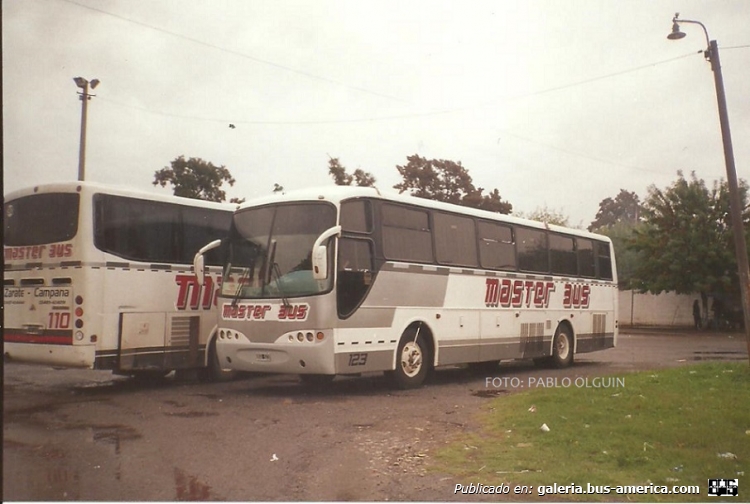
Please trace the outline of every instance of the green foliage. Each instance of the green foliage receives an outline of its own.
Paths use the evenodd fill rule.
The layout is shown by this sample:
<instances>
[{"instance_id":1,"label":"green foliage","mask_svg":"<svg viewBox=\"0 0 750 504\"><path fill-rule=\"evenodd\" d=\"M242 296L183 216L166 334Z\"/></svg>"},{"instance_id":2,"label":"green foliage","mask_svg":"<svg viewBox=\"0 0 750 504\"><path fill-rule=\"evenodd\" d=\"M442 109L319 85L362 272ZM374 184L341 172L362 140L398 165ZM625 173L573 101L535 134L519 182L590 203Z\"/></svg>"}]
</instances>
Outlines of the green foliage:
<instances>
[{"instance_id":1,"label":"green foliage","mask_svg":"<svg viewBox=\"0 0 750 504\"><path fill-rule=\"evenodd\" d=\"M642 224L636 224L624 221L621 221L614 224L597 228L595 231L609 237L612 241L615 253L617 268L619 289L624 290L628 290L637 288L633 279L637 265L643 260L643 253L638 251L631 247L635 231Z\"/></svg>"},{"instance_id":2,"label":"green foliage","mask_svg":"<svg viewBox=\"0 0 750 504\"><path fill-rule=\"evenodd\" d=\"M612 226L622 222L636 224L639 220L642 213L642 206L638 196L633 192L626 191L622 188L619 193L614 199L610 198L606 198L600 202L598 211L595 219L588 227L588 231L595 231L603 227Z\"/></svg>"},{"instance_id":3,"label":"green foliage","mask_svg":"<svg viewBox=\"0 0 750 504\"><path fill-rule=\"evenodd\" d=\"M560 210L550 208L546 205L543 207L538 207L530 213L517 212L513 215L523 218L560 226L569 227L569 217Z\"/></svg>"},{"instance_id":4,"label":"green foliage","mask_svg":"<svg viewBox=\"0 0 750 504\"><path fill-rule=\"evenodd\" d=\"M641 290L656 293L664 291L674 291L678 293L727 293L734 296L739 290L729 209L729 197L727 184L715 182L710 190L693 172L689 181L678 171L678 179L670 186L663 190L652 185L644 205L644 224L634 230L631 248L641 254L634 272L634 282ZM747 208L747 185L743 180L740 185L745 227L750 223L750 213Z\"/></svg>"},{"instance_id":5,"label":"green foliage","mask_svg":"<svg viewBox=\"0 0 750 504\"><path fill-rule=\"evenodd\" d=\"M345 168L340 163L338 158L333 158L329 157L329 173L333 178L336 185L352 185L353 183L357 186L373 187L376 181L375 177L370 173L358 168L352 174L348 174Z\"/></svg>"},{"instance_id":6,"label":"green foliage","mask_svg":"<svg viewBox=\"0 0 750 504\"><path fill-rule=\"evenodd\" d=\"M737 474L747 470L750 457L750 371L746 363L712 363L609 377L599 377L600 387L593 386L595 378L571 377L567 387L559 376L554 378L556 386L538 387L538 380L524 390L492 400L479 419L480 427L453 440L435 454L435 469L457 476L461 481L495 485L506 483L535 486L530 498L536 500L539 485L565 484L611 486L614 490L608 495L579 494L553 495L551 500L681 502L706 500L706 474ZM699 485L701 494L615 494L614 486L647 485L647 481L671 489L673 485ZM550 428L547 433L539 429L544 422Z\"/></svg>"},{"instance_id":7,"label":"green foliage","mask_svg":"<svg viewBox=\"0 0 750 504\"><path fill-rule=\"evenodd\" d=\"M153 185L160 185L165 188L167 184L173 185L173 195L210 201L221 202L225 201L227 194L220 188L225 181L232 187L236 181L225 166L216 166L199 158L190 158L186 160L182 155L171 162L171 167L167 167L155 172ZM240 202L245 201L233 198L231 202Z\"/></svg>"},{"instance_id":8,"label":"green foliage","mask_svg":"<svg viewBox=\"0 0 750 504\"><path fill-rule=\"evenodd\" d=\"M411 195L424 198L507 214L513 209L511 204L501 199L499 192L496 188L487 195L483 194L484 189L475 187L467 170L460 163L447 160L430 160L416 155L407 156L408 164L396 168L404 180L393 187L401 192L410 191Z\"/></svg>"}]
</instances>

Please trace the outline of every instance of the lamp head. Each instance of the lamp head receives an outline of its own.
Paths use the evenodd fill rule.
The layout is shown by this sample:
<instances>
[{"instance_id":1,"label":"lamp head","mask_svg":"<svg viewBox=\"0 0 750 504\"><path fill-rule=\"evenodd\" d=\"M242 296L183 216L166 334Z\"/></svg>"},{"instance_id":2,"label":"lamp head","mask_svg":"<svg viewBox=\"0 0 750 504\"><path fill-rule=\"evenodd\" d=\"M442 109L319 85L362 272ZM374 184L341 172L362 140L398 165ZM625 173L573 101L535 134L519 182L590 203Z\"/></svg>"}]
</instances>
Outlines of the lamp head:
<instances>
[{"instance_id":1,"label":"lamp head","mask_svg":"<svg viewBox=\"0 0 750 504\"><path fill-rule=\"evenodd\" d=\"M101 82L97 79L94 79L90 81L90 83L91 89L95 89L98 85Z\"/></svg>"},{"instance_id":2,"label":"lamp head","mask_svg":"<svg viewBox=\"0 0 750 504\"><path fill-rule=\"evenodd\" d=\"M84 89L88 83L87 80L81 77L77 77L73 79L78 88Z\"/></svg>"},{"instance_id":3,"label":"lamp head","mask_svg":"<svg viewBox=\"0 0 750 504\"><path fill-rule=\"evenodd\" d=\"M679 26L677 22L673 22L672 32L667 36L668 39L673 40L678 40L683 38L687 35L685 33L681 32Z\"/></svg>"}]
</instances>

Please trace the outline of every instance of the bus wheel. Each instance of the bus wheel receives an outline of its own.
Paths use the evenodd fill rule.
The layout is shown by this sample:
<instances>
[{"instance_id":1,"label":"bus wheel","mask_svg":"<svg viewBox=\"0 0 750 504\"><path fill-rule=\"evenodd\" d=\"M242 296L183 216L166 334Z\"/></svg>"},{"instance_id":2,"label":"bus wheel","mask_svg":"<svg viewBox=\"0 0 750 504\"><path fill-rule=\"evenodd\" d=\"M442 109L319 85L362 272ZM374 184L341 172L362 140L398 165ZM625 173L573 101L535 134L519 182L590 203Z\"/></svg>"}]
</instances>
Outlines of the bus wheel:
<instances>
[{"instance_id":1,"label":"bus wheel","mask_svg":"<svg viewBox=\"0 0 750 504\"><path fill-rule=\"evenodd\" d=\"M552 362L555 367L560 368L569 366L573 361L573 340L570 329L565 325L559 325L556 331L553 342L553 347Z\"/></svg>"},{"instance_id":2,"label":"bus wheel","mask_svg":"<svg viewBox=\"0 0 750 504\"><path fill-rule=\"evenodd\" d=\"M237 372L233 370L226 370L222 369L216 350L216 339L213 339L208 349L208 363L207 367L199 369L198 376L201 381L208 382L223 382L230 381L236 377Z\"/></svg>"},{"instance_id":3,"label":"bus wheel","mask_svg":"<svg viewBox=\"0 0 750 504\"><path fill-rule=\"evenodd\" d=\"M412 329L404 333L398 347L396 357L396 369L389 373L391 379L397 388L403 389L407 389L419 387L424 382L430 367L429 361L430 361L429 349L423 337L419 339L417 331Z\"/></svg>"}]
</instances>

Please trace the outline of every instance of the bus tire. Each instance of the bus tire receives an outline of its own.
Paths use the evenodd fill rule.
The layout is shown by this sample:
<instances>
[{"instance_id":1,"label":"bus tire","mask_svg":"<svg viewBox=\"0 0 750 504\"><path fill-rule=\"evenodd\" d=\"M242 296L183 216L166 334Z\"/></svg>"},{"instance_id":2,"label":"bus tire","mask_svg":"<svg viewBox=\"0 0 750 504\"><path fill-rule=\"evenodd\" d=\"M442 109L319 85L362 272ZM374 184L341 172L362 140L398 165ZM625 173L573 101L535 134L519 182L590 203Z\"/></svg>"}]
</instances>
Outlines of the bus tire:
<instances>
[{"instance_id":1,"label":"bus tire","mask_svg":"<svg viewBox=\"0 0 750 504\"><path fill-rule=\"evenodd\" d=\"M198 375L200 380L206 382L225 382L233 380L236 376L237 372L233 370L225 370L221 367L216 349L216 339L214 338L209 345L208 352L207 366L200 369Z\"/></svg>"},{"instance_id":2,"label":"bus tire","mask_svg":"<svg viewBox=\"0 0 750 504\"><path fill-rule=\"evenodd\" d=\"M402 336L397 349L396 358L396 370L389 372L389 376L393 384L400 389L410 389L419 387L423 384L429 371L430 367L431 357L429 347L425 340L426 336L418 337L418 332L413 328L406 331Z\"/></svg>"},{"instance_id":3,"label":"bus tire","mask_svg":"<svg viewBox=\"0 0 750 504\"><path fill-rule=\"evenodd\" d=\"M560 324L557 329L554 336L553 342L552 361L552 365L557 368L563 368L572 364L573 360L573 341L572 332L568 326L564 324Z\"/></svg>"}]
</instances>

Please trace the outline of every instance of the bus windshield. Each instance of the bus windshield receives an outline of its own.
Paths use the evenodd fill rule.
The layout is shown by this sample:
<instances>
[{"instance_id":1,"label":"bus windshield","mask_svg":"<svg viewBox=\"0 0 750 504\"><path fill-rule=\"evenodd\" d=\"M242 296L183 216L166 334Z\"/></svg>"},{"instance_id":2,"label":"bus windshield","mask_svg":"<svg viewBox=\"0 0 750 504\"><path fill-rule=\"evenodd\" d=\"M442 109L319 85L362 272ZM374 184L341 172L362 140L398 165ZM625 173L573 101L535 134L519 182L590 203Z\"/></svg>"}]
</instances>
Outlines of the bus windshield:
<instances>
[{"instance_id":1,"label":"bus windshield","mask_svg":"<svg viewBox=\"0 0 750 504\"><path fill-rule=\"evenodd\" d=\"M240 210L234 216L230 236L228 255L222 285L222 296L250 299L267 298L282 298L315 295L330 290L332 280L318 281L313 278L311 257L313 244L322 232L335 225L336 211L332 204L322 202L283 204Z\"/></svg>"},{"instance_id":2,"label":"bus windshield","mask_svg":"<svg viewBox=\"0 0 750 504\"><path fill-rule=\"evenodd\" d=\"M44 193L22 197L4 204L4 246L27 246L47 244L71 240L75 237L78 228L79 194L75 193Z\"/></svg>"}]
</instances>

